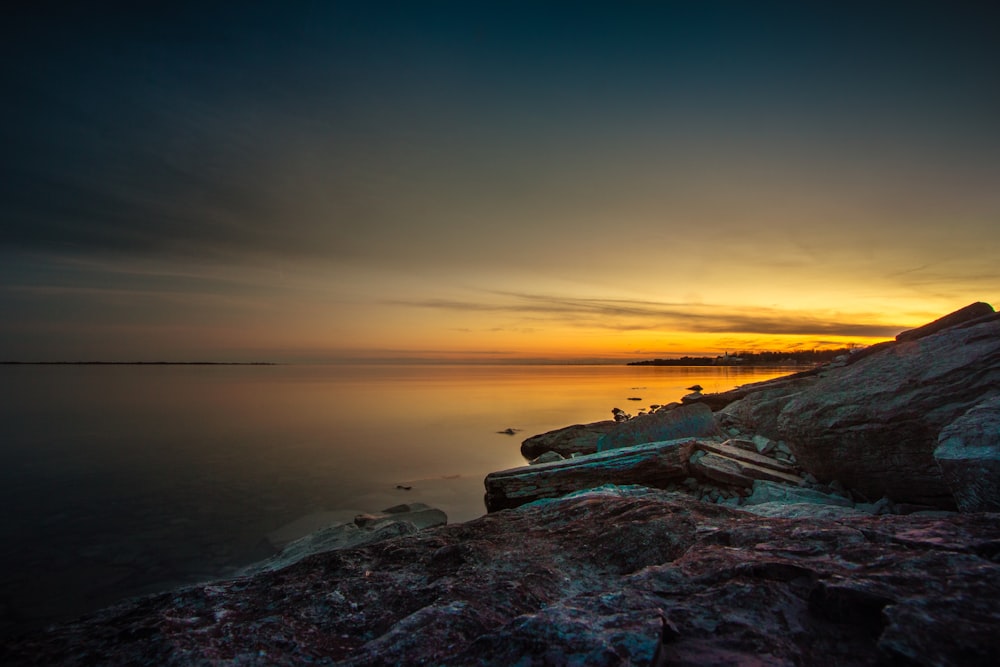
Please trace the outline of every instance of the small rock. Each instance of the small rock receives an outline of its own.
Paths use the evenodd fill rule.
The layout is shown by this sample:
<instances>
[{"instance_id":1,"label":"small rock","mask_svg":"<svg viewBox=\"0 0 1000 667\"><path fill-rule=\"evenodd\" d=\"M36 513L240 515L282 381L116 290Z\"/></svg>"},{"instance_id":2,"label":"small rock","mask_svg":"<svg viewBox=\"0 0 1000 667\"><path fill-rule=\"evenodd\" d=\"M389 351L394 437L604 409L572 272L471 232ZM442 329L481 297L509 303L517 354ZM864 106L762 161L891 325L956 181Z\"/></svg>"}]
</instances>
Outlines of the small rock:
<instances>
[{"instance_id":1,"label":"small rock","mask_svg":"<svg viewBox=\"0 0 1000 667\"><path fill-rule=\"evenodd\" d=\"M505 429L497 432L498 434L515 435L521 429L517 429L510 427L509 427Z\"/></svg>"},{"instance_id":2,"label":"small rock","mask_svg":"<svg viewBox=\"0 0 1000 667\"><path fill-rule=\"evenodd\" d=\"M767 437L760 435L755 435L752 440L758 453L765 454L771 453L775 447L775 443Z\"/></svg>"},{"instance_id":3,"label":"small rock","mask_svg":"<svg viewBox=\"0 0 1000 667\"><path fill-rule=\"evenodd\" d=\"M831 491L836 494L846 497L851 497L846 487L838 480L832 480L829 485Z\"/></svg>"},{"instance_id":4,"label":"small rock","mask_svg":"<svg viewBox=\"0 0 1000 667\"><path fill-rule=\"evenodd\" d=\"M727 443L733 446L746 451L757 451L756 447L753 441L745 438L731 438ZM739 433L737 429L730 429L730 433L735 431L734 435Z\"/></svg>"},{"instance_id":5,"label":"small rock","mask_svg":"<svg viewBox=\"0 0 1000 667\"><path fill-rule=\"evenodd\" d=\"M565 457L554 451L547 451L529 462L532 465L541 464L565 460Z\"/></svg>"},{"instance_id":6,"label":"small rock","mask_svg":"<svg viewBox=\"0 0 1000 667\"><path fill-rule=\"evenodd\" d=\"M684 404L694 403L700 401L704 397L702 393L698 392L692 392L682 397L681 401Z\"/></svg>"},{"instance_id":7,"label":"small rock","mask_svg":"<svg viewBox=\"0 0 1000 667\"><path fill-rule=\"evenodd\" d=\"M873 504L873 514L892 514L894 504L891 499L884 497Z\"/></svg>"},{"instance_id":8,"label":"small rock","mask_svg":"<svg viewBox=\"0 0 1000 667\"><path fill-rule=\"evenodd\" d=\"M644 400L640 397L628 397L627 400L632 401L641 401Z\"/></svg>"}]
</instances>

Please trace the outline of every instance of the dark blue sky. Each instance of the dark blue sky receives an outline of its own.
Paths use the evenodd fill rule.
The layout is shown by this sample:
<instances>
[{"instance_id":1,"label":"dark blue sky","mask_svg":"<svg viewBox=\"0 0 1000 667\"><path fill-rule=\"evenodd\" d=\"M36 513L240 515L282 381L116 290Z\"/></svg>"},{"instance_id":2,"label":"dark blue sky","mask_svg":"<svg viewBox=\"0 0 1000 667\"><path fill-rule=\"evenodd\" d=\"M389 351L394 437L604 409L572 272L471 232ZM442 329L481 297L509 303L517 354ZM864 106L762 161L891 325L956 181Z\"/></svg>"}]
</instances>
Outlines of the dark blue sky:
<instances>
[{"instance_id":1,"label":"dark blue sky","mask_svg":"<svg viewBox=\"0 0 1000 667\"><path fill-rule=\"evenodd\" d=\"M516 312L519 298L586 297L649 303L636 327L663 334L677 324L677 314L708 305L789 310L779 327L771 315L733 320L731 334L762 335L799 327L803 336L829 330L794 314L818 294L844 294L817 322L842 318L847 326L885 312L883 298L900 305L881 329L998 293L1000 282L990 268L997 250L1000 131L1000 12L986 3L720 2L550 3L486 2L204 3L40 3L8 12L0 29L4 104L0 112L3 287L0 303L10 315L0 340L12 356L111 355L99 341L116 340L138 356L196 352L204 315L181 307L183 294L216 298L210 349L224 354L228 330L246 331L248 316L231 299L314 302L315 289L340 289L331 299L378 329L429 310L446 321L469 309L445 307L505 295L499 311ZM331 320L264 332L245 354L334 349L349 355L369 336ZM523 322L507 319L492 328L549 330L525 307ZM188 331L182 348L163 347L166 329ZM728 247L723 268L709 248ZM294 332L326 330L299 344ZM395 345L380 333L376 347Z\"/></svg>"}]
</instances>

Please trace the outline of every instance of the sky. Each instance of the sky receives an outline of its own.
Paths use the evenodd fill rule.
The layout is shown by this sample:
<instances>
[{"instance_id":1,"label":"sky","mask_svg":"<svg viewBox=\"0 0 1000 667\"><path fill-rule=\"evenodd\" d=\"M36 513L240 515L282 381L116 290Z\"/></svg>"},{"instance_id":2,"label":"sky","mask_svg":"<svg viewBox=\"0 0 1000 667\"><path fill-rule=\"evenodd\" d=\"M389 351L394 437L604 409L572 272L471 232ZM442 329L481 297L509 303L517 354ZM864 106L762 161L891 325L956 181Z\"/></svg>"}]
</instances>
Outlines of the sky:
<instances>
[{"instance_id":1,"label":"sky","mask_svg":"<svg viewBox=\"0 0 1000 667\"><path fill-rule=\"evenodd\" d=\"M979 300L1000 304L1000 11L983 2L378 2L19 3L0 23L0 213L0 360L97 360L607 362L752 350L808 349L870 344Z\"/></svg>"}]
</instances>

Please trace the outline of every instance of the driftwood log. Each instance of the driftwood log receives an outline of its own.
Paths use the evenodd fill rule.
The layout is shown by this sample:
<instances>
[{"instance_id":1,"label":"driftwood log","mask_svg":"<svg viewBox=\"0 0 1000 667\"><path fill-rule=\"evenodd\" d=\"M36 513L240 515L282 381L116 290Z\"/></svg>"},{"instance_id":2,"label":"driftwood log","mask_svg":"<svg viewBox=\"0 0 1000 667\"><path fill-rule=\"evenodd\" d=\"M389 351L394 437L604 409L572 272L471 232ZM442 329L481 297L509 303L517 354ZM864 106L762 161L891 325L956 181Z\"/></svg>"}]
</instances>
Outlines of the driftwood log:
<instances>
[{"instance_id":1,"label":"driftwood log","mask_svg":"<svg viewBox=\"0 0 1000 667\"><path fill-rule=\"evenodd\" d=\"M485 479L487 512L517 507L538 499L561 497L569 493L606 484L635 484L664 489L670 482L688 476L687 461L696 442L694 438L641 444L555 462L521 467L490 473Z\"/></svg>"}]
</instances>

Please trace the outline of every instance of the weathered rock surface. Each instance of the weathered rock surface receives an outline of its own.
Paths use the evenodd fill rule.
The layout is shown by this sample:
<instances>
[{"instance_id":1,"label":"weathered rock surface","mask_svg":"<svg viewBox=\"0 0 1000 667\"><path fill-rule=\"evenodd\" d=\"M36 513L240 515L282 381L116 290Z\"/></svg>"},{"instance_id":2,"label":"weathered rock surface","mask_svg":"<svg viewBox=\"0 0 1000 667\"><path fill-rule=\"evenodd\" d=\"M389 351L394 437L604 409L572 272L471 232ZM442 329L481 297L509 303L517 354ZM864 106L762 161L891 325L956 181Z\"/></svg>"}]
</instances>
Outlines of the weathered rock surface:
<instances>
[{"instance_id":1,"label":"weathered rock surface","mask_svg":"<svg viewBox=\"0 0 1000 667\"><path fill-rule=\"evenodd\" d=\"M756 480L771 480L793 485L799 485L803 483L803 479L797 475L778 471L771 468L713 453L707 453L699 458L692 458L689 465L692 473L724 484L751 487Z\"/></svg>"},{"instance_id":2,"label":"weathered rock surface","mask_svg":"<svg viewBox=\"0 0 1000 667\"><path fill-rule=\"evenodd\" d=\"M696 444L697 449L758 466L790 475L797 475L796 469L775 459L755 451L749 451L733 444L731 440L719 443L699 439ZM797 483L802 480L796 480Z\"/></svg>"},{"instance_id":3,"label":"weathered rock surface","mask_svg":"<svg viewBox=\"0 0 1000 667\"><path fill-rule=\"evenodd\" d=\"M962 514L943 518L908 516L791 519L765 518L655 490L606 488L555 501L547 501L362 547L314 555L283 570L161 594L123 604L74 622L0 646L0 663L7 665L298 665L305 664L568 665L643 665L650 661L661 634L661 612L677 631L663 648L669 665L810 665L815 667L892 664L950 666L993 665L1000 650L1000 564L1000 515Z\"/></svg>"},{"instance_id":4,"label":"weathered rock surface","mask_svg":"<svg viewBox=\"0 0 1000 667\"><path fill-rule=\"evenodd\" d=\"M992 315L995 311L990 304L982 302L976 302L920 327L902 332L895 337L896 341L909 341L916 340L963 323Z\"/></svg>"},{"instance_id":5,"label":"weathered rock surface","mask_svg":"<svg viewBox=\"0 0 1000 667\"><path fill-rule=\"evenodd\" d=\"M646 443L673 440L681 438L719 436L721 432L709 407L699 403L694 403L671 410L644 414L617 424L597 440L597 451L602 452L618 448Z\"/></svg>"},{"instance_id":6,"label":"weathered rock surface","mask_svg":"<svg viewBox=\"0 0 1000 667\"><path fill-rule=\"evenodd\" d=\"M786 485L769 481L761 480L754 482L752 493L745 499L744 504L748 506L769 503L799 504L804 503L849 507L853 507L854 503L848 498L838 495L825 493L814 489Z\"/></svg>"},{"instance_id":7,"label":"weathered rock surface","mask_svg":"<svg viewBox=\"0 0 1000 667\"><path fill-rule=\"evenodd\" d=\"M585 424L577 424L533 436L523 441L521 445L521 454L527 460L532 460L549 451L555 452L568 459L573 454L589 454L597 452L597 440L616 426L617 422L609 420Z\"/></svg>"},{"instance_id":8,"label":"weathered rock surface","mask_svg":"<svg viewBox=\"0 0 1000 667\"><path fill-rule=\"evenodd\" d=\"M863 515L867 513L849 506L821 504L811 502L801 502L772 501L742 506L742 510L764 517L806 519L844 519Z\"/></svg>"},{"instance_id":9,"label":"weathered rock surface","mask_svg":"<svg viewBox=\"0 0 1000 667\"><path fill-rule=\"evenodd\" d=\"M1000 392L1000 315L994 314L972 319L907 340L891 343L852 357L844 367L823 369L814 375L796 377L753 391L720 411L721 423L786 442L802 468L825 482L835 479L873 499L887 496L902 502L953 508L956 504L933 453L941 430L987 397Z\"/></svg>"},{"instance_id":10,"label":"weathered rock surface","mask_svg":"<svg viewBox=\"0 0 1000 667\"><path fill-rule=\"evenodd\" d=\"M817 375L817 369L809 369L789 375L759 382L746 384L725 392L711 393L704 394L700 402L709 407L714 411L719 411L751 394L756 394L765 391L781 390L787 386L796 384L800 380ZM783 395L789 392L782 391L773 395Z\"/></svg>"},{"instance_id":11,"label":"weathered rock surface","mask_svg":"<svg viewBox=\"0 0 1000 667\"><path fill-rule=\"evenodd\" d=\"M945 482L951 490L960 511L1000 511L1000 393L980 403L943 429L939 434L937 447L934 451L934 457L942 472Z\"/></svg>"},{"instance_id":12,"label":"weathered rock surface","mask_svg":"<svg viewBox=\"0 0 1000 667\"><path fill-rule=\"evenodd\" d=\"M694 444L691 438L631 446L556 462L531 465L490 473L484 481L486 491L485 502L488 512L512 508L540 499L559 497L573 492L606 484L640 484L661 489L672 481L686 477L688 472L687 462Z\"/></svg>"},{"instance_id":13,"label":"weathered rock surface","mask_svg":"<svg viewBox=\"0 0 1000 667\"><path fill-rule=\"evenodd\" d=\"M252 574L265 570L277 570L297 562L308 556L322 552L359 546L390 538L414 533L419 530L447 524L447 515L442 511L422 503L410 503L391 507L378 514L359 514L350 523L338 523L325 527L286 544L278 554L242 569L242 574Z\"/></svg>"}]
</instances>

